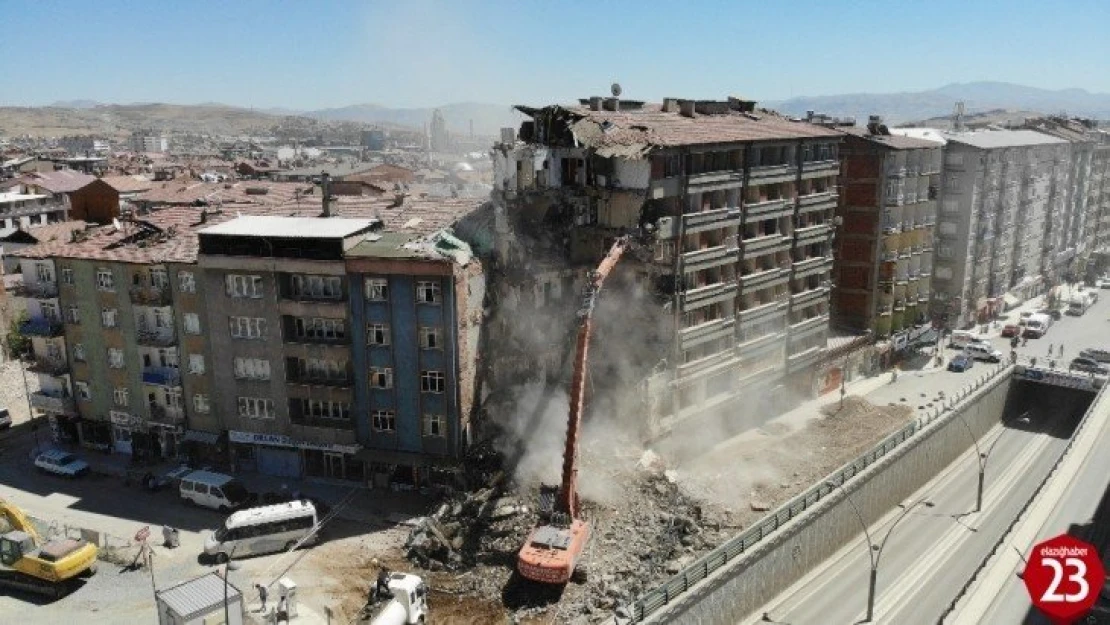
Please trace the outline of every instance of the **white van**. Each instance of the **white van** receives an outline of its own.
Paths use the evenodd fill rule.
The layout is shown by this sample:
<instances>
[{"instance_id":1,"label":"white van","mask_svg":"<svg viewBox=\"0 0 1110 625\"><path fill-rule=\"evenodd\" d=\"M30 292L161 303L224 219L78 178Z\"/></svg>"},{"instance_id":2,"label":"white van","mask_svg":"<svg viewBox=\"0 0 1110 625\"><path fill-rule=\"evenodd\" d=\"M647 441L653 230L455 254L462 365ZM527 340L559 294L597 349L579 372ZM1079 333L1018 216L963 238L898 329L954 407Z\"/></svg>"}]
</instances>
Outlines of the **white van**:
<instances>
[{"instance_id":1,"label":"white van","mask_svg":"<svg viewBox=\"0 0 1110 625\"><path fill-rule=\"evenodd\" d=\"M1039 313L1031 316L1027 319L1023 333L1023 337L1030 338L1039 338L1044 336L1048 329L1052 324L1052 318L1047 314Z\"/></svg>"},{"instance_id":2,"label":"white van","mask_svg":"<svg viewBox=\"0 0 1110 625\"><path fill-rule=\"evenodd\" d=\"M314 505L307 501L293 501L279 504L242 510L234 513L228 517L224 525L206 538L204 549L206 555L215 557L220 562L227 560L232 553L236 557L291 550L303 538L306 544L313 544L317 538L317 517Z\"/></svg>"},{"instance_id":3,"label":"white van","mask_svg":"<svg viewBox=\"0 0 1110 625\"><path fill-rule=\"evenodd\" d=\"M964 351L971 357L977 360L995 363L1001 362L1003 355L1001 351L994 349L989 345L985 343L972 343L964 346Z\"/></svg>"},{"instance_id":4,"label":"white van","mask_svg":"<svg viewBox=\"0 0 1110 625\"><path fill-rule=\"evenodd\" d=\"M249 494L246 488L237 480L229 475L205 471L194 471L182 477L179 487L180 498L201 506L226 512L241 506L249 500Z\"/></svg>"},{"instance_id":5,"label":"white van","mask_svg":"<svg viewBox=\"0 0 1110 625\"><path fill-rule=\"evenodd\" d=\"M972 331L962 330L956 330L951 333L950 344L955 347L963 348L971 344L976 344L982 342Z\"/></svg>"}]
</instances>

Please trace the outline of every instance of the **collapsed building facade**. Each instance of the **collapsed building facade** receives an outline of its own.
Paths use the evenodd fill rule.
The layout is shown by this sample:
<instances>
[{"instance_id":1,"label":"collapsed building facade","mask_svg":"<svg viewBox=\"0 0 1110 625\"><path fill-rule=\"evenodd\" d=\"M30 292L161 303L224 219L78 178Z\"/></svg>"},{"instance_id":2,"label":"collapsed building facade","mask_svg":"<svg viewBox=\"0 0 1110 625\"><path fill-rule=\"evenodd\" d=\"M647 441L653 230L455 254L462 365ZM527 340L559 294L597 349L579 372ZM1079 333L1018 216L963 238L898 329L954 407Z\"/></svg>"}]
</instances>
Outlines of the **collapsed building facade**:
<instances>
[{"instance_id":1,"label":"collapsed building facade","mask_svg":"<svg viewBox=\"0 0 1110 625\"><path fill-rule=\"evenodd\" d=\"M723 414L743 400L747 406L781 398L812 395L827 348L834 215L838 204L838 147L843 135L835 130L755 109L755 102L733 98L723 101L665 99L662 105L593 96L576 106L516 107L531 118L516 133L507 128L494 148L495 282L491 285L501 305L491 331L500 345L490 376L499 388L544 372L559 376L570 342L567 334L585 271L594 268L617 236L635 234L639 252L613 276L625 286L609 289L612 312L598 314L598 323L611 326L597 332L592 365L593 385L632 390L638 402L620 404L622 412L634 414L648 436L664 433L689 418L713 411Z\"/></svg>"}]
</instances>

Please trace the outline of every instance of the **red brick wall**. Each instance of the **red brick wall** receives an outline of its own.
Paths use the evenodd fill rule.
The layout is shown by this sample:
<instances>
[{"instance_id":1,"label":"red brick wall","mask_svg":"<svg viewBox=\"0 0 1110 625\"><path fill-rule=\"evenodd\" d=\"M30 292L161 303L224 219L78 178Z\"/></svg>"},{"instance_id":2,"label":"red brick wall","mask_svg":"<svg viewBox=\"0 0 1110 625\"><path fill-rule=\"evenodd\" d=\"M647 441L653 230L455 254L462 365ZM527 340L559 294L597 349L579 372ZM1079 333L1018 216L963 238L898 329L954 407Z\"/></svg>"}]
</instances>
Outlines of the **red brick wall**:
<instances>
[{"instance_id":1,"label":"red brick wall","mask_svg":"<svg viewBox=\"0 0 1110 625\"><path fill-rule=\"evenodd\" d=\"M846 204L850 206L876 206L878 199L878 186L874 183L860 183L850 182L846 184L845 199Z\"/></svg>"},{"instance_id":2,"label":"red brick wall","mask_svg":"<svg viewBox=\"0 0 1110 625\"><path fill-rule=\"evenodd\" d=\"M113 187L100 180L96 180L82 188L71 193L69 197L71 202L70 218L103 224L109 223L114 218L119 216L119 194Z\"/></svg>"},{"instance_id":3,"label":"red brick wall","mask_svg":"<svg viewBox=\"0 0 1110 625\"><path fill-rule=\"evenodd\" d=\"M872 178L879 178L881 170L881 158L877 155L853 155L847 158L847 167L846 178L850 180Z\"/></svg>"}]
</instances>

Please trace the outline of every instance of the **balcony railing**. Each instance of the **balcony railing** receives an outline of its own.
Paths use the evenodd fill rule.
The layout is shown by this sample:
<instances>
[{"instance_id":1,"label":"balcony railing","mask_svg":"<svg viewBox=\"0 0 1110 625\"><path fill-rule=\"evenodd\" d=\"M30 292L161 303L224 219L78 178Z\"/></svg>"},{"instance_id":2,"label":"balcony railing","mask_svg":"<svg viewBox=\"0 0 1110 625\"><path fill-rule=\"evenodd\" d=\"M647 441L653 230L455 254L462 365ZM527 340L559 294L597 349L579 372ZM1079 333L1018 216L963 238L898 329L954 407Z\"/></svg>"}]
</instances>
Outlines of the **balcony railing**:
<instances>
[{"instance_id":1,"label":"balcony railing","mask_svg":"<svg viewBox=\"0 0 1110 625\"><path fill-rule=\"evenodd\" d=\"M750 219L755 218L762 219L766 219L792 213L792 208L788 207L787 200L782 198L749 203L747 201L743 206L743 213Z\"/></svg>"},{"instance_id":2,"label":"balcony railing","mask_svg":"<svg viewBox=\"0 0 1110 625\"><path fill-rule=\"evenodd\" d=\"M724 208L683 215L685 232L689 234L702 231L740 225L740 213L739 209Z\"/></svg>"},{"instance_id":3,"label":"balcony railing","mask_svg":"<svg viewBox=\"0 0 1110 625\"><path fill-rule=\"evenodd\" d=\"M42 357L35 360L28 369L32 372L54 376L59 376L68 373L70 369L69 364L65 359L59 358Z\"/></svg>"},{"instance_id":4,"label":"balcony railing","mask_svg":"<svg viewBox=\"0 0 1110 625\"><path fill-rule=\"evenodd\" d=\"M13 294L18 297L42 299L49 299L58 297L58 287L56 282L40 281L28 284L27 282L17 286L14 290Z\"/></svg>"},{"instance_id":5,"label":"balcony railing","mask_svg":"<svg viewBox=\"0 0 1110 625\"><path fill-rule=\"evenodd\" d=\"M129 288L131 302L135 304L147 306L168 306L171 302L171 298L170 289L165 286L139 286Z\"/></svg>"},{"instance_id":6,"label":"balcony railing","mask_svg":"<svg viewBox=\"0 0 1110 625\"><path fill-rule=\"evenodd\" d=\"M826 299L827 291L824 287L820 287L791 295L790 299L791 307L797 309L811 304L819 300Z\"/></svg>"},{"instance_id":7,"label":"balcony railing","mask_svg":"<svg viewBox=\"0 0 1110 625\"><path fill-rule=\"evenodd\" d=\"M166 347L176 345L177 341L176 331L169 329L165 329L156 331L139 329L137 332L138 343L141 345L157 347Z\"/></svg>"},{"instance_id":8,"label":"balcony railing","mask_svg":"<svg viewBox=\"0 0 1110 625\"><path fill-rule=\"evenodd\" d=\"M806 207L827 202L834 201L837 199L837 193L836 189L831 189L827 191L814 193L806 195L798 196L798 202L799 206Z\"/></svg>"},{"instance_id":9,"label":"balcony railing","mask_svg":"<svg viewBox=\"0 0 1110 625\"><path fill-rule=\"evenodd\" d=\"M291 373L287 375L287 383L292 384L310 386L324 386L344 388L353 386L353 379L349 376L342 378L315 376Z\"/></svg>"},{"instance_id":10,"label":"balcony railing","mask_svg":"<svg viewBox=\"0 0 1110 625\"><path fill-rule=\"evenodd\" d=\"M775 282L780 281L785 282L788 278L788 271L777 267L769 269L761 270L748 274L739 277L740 284L745 291L756 288L763 288L770 285Z\"/></svg>"},{"instance_id":11,"label":"balcony railing","mask_svg":"<svg viewBox=\"0 0 1110 625\"><path fill-rule=\"evenodd\" d=\"M795 229L795 237L797 245L803 245L828 240L832 234L832 230L830 224L819 224L811 226Z\"/></svg>"},{"instance_id":12,"label":"balcony railing","mask_svg":"<svg viewBox=\"0 0 1110 625\"><path fill-rule=\"evenodd\" d=\"M718 298L734 296L737 285L735 281L727 281L688 289L682 293L682 301L687 306L700 302Z\"/></svg>"},{"instance_id":13,"label":"balcony railing","mask_svg":"<svg viewBox=\"0 0 1110 625\"><path fill-rule=\"evenodd\" d=\"M30 396L30 402L32 407L52 413L71 413L75 411L75 406L73 398L67 394L62 392L48 391L33 392Z\"/></svg>"},{"instance_id":14,"label":"balcony railing","mask_svg":"<svg viewBox=\"0 0 1110 625\"><path fill-rule=\"evenodd\" d=\"M814 257L794 262L793 268L794 273L793 277L796 279L831 269L832 259L825 257Z\"/></svg>"},{"instance_id":15,"label":"balcony railing","mask_svg":"<svg viewBox=\"0 0 1110 625\"><path fill-rule=\"evenodd\" d=\"M161 386L172 387L176 387L181 386L181 377L179 369L172 367L145 367L142 372L143 383Z\"/></svg>"},{"instance_id":16,"label":"balcony railing","mask_svg":"<svg viewBox=\"0 0 1110 625\"><path fill-rule=\"evenodd\" d=\"M728 248L724 244L704 249L686 252L682 254L683 261L688 269L693 265L710 264L714 262L725 258L728 254Z\"/></svg>"},{"instance_id":17,"label":"balcony railing","mask_svg":"<svg viewBox=\"0 0 1110 625\"><path fill-rule=\"evenodd\" d=\"M24 335L30 336L51 337L61 336L64 332L64 327L61 319L39 317L29 319L20 325L20 332Z\"/></svg>"},{"instance_id":18,"label":"balcony railing","mask_svg":"<svg viewBox=\"0 0 1110 625\"><path fill-rule=\"evenodd\" d=\"M745 256L750 257L750 256L767 252L777 248L789 248L790 244L790 239L785 237L779 233L764 235L753 238L741 239L740 246Z\"/></svg>"}]
</instances>

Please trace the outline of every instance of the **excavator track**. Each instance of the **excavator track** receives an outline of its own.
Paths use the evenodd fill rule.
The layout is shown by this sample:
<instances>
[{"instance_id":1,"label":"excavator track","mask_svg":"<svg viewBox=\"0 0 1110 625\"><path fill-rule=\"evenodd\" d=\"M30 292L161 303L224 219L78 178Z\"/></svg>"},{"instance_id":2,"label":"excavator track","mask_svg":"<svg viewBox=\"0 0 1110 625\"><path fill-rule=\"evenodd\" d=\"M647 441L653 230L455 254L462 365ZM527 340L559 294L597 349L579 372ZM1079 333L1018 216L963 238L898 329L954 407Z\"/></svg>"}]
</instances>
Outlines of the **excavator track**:
<instances>
[{"instance_id":1,"label":"excavator track","mask_svg":"<svg viewBox=\"0 0 1110 625\"><path fill-rule=\"evenodd\" d=\"M0 571L0 587L60 599L74 590L76 586L73 579L59 582L52 582L38 579L16 571Z\"/></svg>"}]
</instances>

